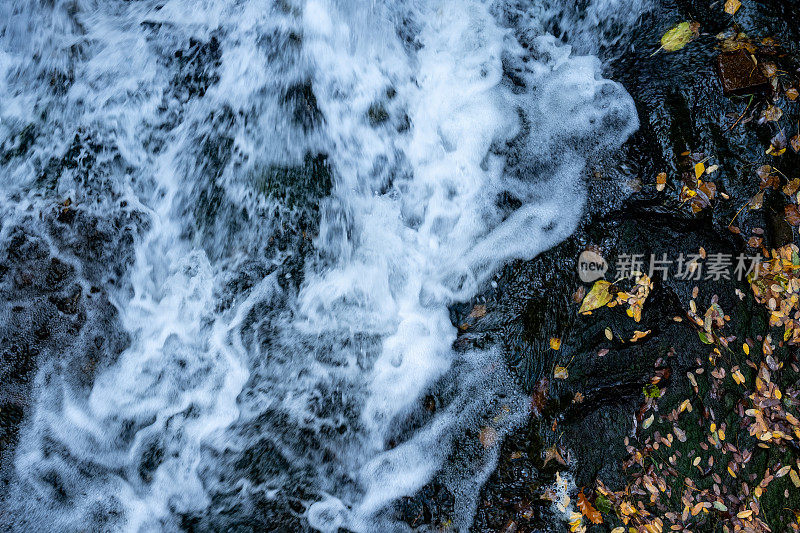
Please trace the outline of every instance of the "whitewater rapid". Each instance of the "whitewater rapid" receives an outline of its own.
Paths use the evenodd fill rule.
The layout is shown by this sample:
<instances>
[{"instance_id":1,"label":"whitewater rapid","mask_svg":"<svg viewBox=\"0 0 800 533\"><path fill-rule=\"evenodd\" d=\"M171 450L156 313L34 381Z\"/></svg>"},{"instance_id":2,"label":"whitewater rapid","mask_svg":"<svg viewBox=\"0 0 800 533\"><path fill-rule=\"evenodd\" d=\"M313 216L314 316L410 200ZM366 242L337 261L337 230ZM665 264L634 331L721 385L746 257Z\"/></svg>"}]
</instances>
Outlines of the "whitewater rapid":
<instances>
[{"instance_id":1,"label":"whitewater rapid","mask_svg":"<svg viewBox=\"0 0 800 533\"><path fill-rule=\"evenodd\" d=\"M499 439L526 420L528 403L496 349L455 351L449 305L470 300L508 260L532 258L571 235L586 201L582 183L587 161L618 148L638 126L634 104L620 84L602 78L600 60L578 53L545 31L548 20L562 16L558 2L515 3L449 0L431 2L174 0L130 2L78 0L67 2L6 2L1 8L0 95L4 147L33 119L40 133L32 147L2 163L4 228L65 198L98 219L121 209L141 219L124 277L107 288L130 342L88 385L71 380L55 358L38 369L32 404L15 451L12 483L3 498L6 525L20 531L125 531L228 530L250 523L277 530L388 531L398 527L391 505L439 476L455 496L454 527L465 531L471 523L480 487L494 468L498 446L484 447L476 437L481 427L492 425ZM37 181L45 161L66 153L77 130L93 138L97 169L82 175L64 166L48 190ZM602 16L630 17L632 1L595 0L577 34L588 43ZM62 91L48 89L41 80L66 72ZM427 412L421 399L436 396L436 413Z\"/></svg>"}]
</instances>

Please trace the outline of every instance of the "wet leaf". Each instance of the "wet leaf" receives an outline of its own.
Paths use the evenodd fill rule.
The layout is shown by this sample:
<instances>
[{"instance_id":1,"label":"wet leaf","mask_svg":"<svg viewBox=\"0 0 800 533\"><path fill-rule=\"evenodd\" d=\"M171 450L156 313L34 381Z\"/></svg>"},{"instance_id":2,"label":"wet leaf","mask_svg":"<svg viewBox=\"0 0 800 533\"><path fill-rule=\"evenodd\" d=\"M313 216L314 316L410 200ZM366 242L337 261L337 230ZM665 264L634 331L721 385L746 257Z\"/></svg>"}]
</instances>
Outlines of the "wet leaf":
<instances>
[{"instance_id":1,"label":"wet leaf","mask_svg":"<svg viewBox=\"0 0 800 533\"><path fill-rule=\"evenodd\" d=\"M796 178L790 181L787 185L783 187L782 191L789 196L793 196L800 188L800 179ZM800 142L800 136L798 136L798 142Z\"/></svg>"},{"instance_id":2,"label":"wet leaf","mask_svg":"<svg viewBox=\"0 0 800 533\"><path fill-rule=\"evenodd\" d=\"M603 521L601 514L598 510L593 507L584 494L582 489L578 495L577 507L584 516L591 522L595 524L601 524Z\"/></svg>"},{"instance_id":3,"label":"wet leaf","mask_svg":"<svg viewBox=\"0 0 800 533\"><path fill-rule=\"evenodd\" d=\"M612 301L613 297L610 291L612 286L610 282L603 280L597 280L590 291L584 299L578 313L588 313L596 309L603 307Z\"/></svg>"},{"instance_id":4,"label":"wet leaf","mask_svg":"<svg viewBox=\"0 0 800 533\"><path fill-rule=\"evenodd\" d=\"M740 0L726 0L724 8L725 12L731 15L733 15L738 11L742 4Z\"/></svg>"},{"instance_id":5,"label":"wet leaf","mask_svg":"<svg viewBox=\"0 0 800 533\"><path fill-rule=\"evenodd\" d=\"M703 162L700 162L694 165L695 176L698 180L705 172L705 166Z\"/></svg>"},{"instance_id":6,"label":"wet leaf","mask_svg":"<svg viewBox=\"0 0 800 533\"><path fill-rule=\"evenodd\" d=\"M568 369L566 367L560 366L556 366L554 370L554 378L559 379L567 379L569 375L568 373Z\"/></svg>"},{"instance_id":7,"label":"wet leaf","mask_svg":"<svg viewBox=\"0 0 800 533\"><path fill-rule=\"evenodd\" d=\"M475 318L481 318L486 315L487 311L486 305L482 304L474 306L469 315L470 317Z\"/></svg>"},{"instance_id":8,"label":"wet leaf","mask_svg":"<svg viewBox=\"0 0 800 533\"><path fill-rule=\"evenodd\" d=\"M785 132L782 130L772 138L770 142L770 146L765 153L776 157L782 155L786 150L787 144Z\"/></svg>"},{"instance_id":9,"label":"wet leaf","mask_svg":"<svg viewBox=\"0 0 800 533\"><path fill-rule=\"evenodd\" d=\"M547 401L547 396L549 388L549 381L547 378L543 378L537 382L531 396L531 409L536 416L539 416L545 408Z\"/></svg>"},{"instance_id":10,"label":"wet leaf","mask_svg":"<svg viewBox=\"0 0 800 533\"><path fill-rule=\"evenodd\" d=\"M800 210L797 205L793 204L789 204L785 206L785 218L786 222L795 227L800 226Z\"/></svg>"},{"instance_id":11,"label":"wet leaf","mask_svg":"<svg viewBox=\"0 0 800 533\"><path fill-rule=\"evenodd\" d=\"M778 107L773 105L769 105L767 109L763 112L763 116L766 121L771 121L776 122L782 117L783 113L782 109Z\"/></svg>"},{"instance_id":12,"label":"wet leaf","mask_svg":"<svg viewBox=\"0 0 800 533\"><path fill-rule=\"evenodd\" d=\"M551 337L549 343L551 349L556 351L560 350L561 344L561 338Z\"/></svg>"},{"instance_id":13,"label":"wet leaf","mask_svg":"<svg viewBox=\"0 0 800 533\"><path fill-rule=\"evenodd\" d=\"M800 134L793 136L790 140L790 145L793 151L796 153L800 152Z\"/></svg>"},{"instance_id":14,"label":"wet leaf","mask_svg":"<svg viewBox=\"0 0 800 533\"><path fill-rule=\"evenodd\" d=\"M657 175L656 180L656 187L657 191L663 191L665 188L667 176L666 172L662 172Z\"/></svg>"},{"instance_id":15,"label":"wet leaf","mask_svg":"<svg viewBox=\"0 0 800 533\"><path fill-rule=\"evenodd\" d=\"M665 33L661 39L661 49L670 52L679 50L699 35L699 23L686 21L677 25Z\"/></svg>"},{"instance_id":16,"label":"wet leaf","mask_svg":"<svg viewBox=\"0 0 800 533\"><path fill-rule=\"evenodd\" d=\"M647 429L651 426L654 421L654 414L651 414L648 418L643 421L642 425L642 429Z\"/></svg>"},{"instance_id":17,"label":"wet leaf","mask_svg":"<svg viewBox=\"0 0 800 533\"><path fill-rule=\"evenodd\" d=\"M751 199L749 203L749 208L752 210L756 210L761 208L763 204L764 195L764 191L762 190Z\"/></svg>"},{"instance_id":18,"label":"wet leaf","mask_svg":"<svg viewBox=\"0 0 800 533\"><path fill-rule=\"evenodd\" d=\"M660 389L655 385L649 384L643 387L643 393L646 398L659 398L661 393Z\"/></svg>"},{"instance_id":19,"label":"wet leaf","mask_svg":"<svg viewBox=\"0 0 800 533\"><path fill-rule=\"evenodd\" d=\"M544 461L543 466L546 467L549 461L554 460L560 464L566 467L566 462L556 446L552 446L544 451Z\"/></svg>"},{"instance_id":20,"label":"wet leaf","mask_svg":"<svg viewBox=\"0 0 800 533\"><path fill-rule=\"evenodd\" d=\"M613 334L610 328L605 328L604 334L608 340L613 340Z\"/></svg>"},{"instance_id":21,"label":"wet leaf","mask_svg":"<svg viewBox=\"0 0 800 533\"><path fill-rule=\"evenodd\" d=\"M489 449L494 446L497 441L497 433L495 429L490 426L484 426L480 432L479 439L481 443L485 449Z\"/></svg>"}]
</instances>

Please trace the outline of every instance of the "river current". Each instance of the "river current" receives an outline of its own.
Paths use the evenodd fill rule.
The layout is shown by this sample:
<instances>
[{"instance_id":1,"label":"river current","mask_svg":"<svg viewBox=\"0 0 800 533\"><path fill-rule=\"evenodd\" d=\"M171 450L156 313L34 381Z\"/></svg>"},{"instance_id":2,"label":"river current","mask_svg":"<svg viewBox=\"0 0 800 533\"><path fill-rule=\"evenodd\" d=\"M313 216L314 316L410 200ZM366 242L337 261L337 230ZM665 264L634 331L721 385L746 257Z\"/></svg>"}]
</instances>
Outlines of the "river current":
<instances>
[{"instance_id":1,"label":"river current","mask_svg":"<svg viewBox=\"0 0 800 533\"><path fill-rule=\"evenodd\" d=\"M499 447L476 438L481 428L491 427L498 440L526 421L528 404L498 348L458 351L449 305L469 301L512 259L530 259L571 235L584 210L586 162L618 148L639 125L633 102L620 84L604 78L598 54L612 32L633 24L642 2L630 0L557 1L209 0L5 0L0 5L0 233L4 243L23 227L78 272L84 299L100 284L116 314L87 316L87 322L113 320L127 340L85 380L68 364L93 340L40 354L28 406L1 491L0 526L15 531L127 531L236 530L403 531L391 509L438 474L455 496L454 528L468 530L480 488L494 468ZM79 213L71 232L90 232L78 224L94 219L113 235L125 223L132 237L106 248L97 264L85 265L40 222L55 209Z\"/></svg>"}]
</instances>

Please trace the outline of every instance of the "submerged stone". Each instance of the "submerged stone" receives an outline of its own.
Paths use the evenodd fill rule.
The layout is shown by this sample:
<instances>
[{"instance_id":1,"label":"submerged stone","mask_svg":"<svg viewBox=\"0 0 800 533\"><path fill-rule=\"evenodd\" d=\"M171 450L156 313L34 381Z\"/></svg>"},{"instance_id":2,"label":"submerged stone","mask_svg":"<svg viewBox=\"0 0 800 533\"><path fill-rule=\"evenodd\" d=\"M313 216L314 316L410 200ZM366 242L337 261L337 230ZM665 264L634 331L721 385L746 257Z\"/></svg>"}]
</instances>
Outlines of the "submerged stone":
<instances>
[{"instance_id":1,"label":"submerged stone","mask_svg":"<svg viewBox=\"0 0 800 533\"><path fill-rule=\"evenodd\" d=\"M733 52L727 52L719 55L717 61L718 76L723 86L725 96L748 94L766 90L770 87L768 80L759 66L755 64L752 57L744 49Z\"/></svg>"}]
</instances>

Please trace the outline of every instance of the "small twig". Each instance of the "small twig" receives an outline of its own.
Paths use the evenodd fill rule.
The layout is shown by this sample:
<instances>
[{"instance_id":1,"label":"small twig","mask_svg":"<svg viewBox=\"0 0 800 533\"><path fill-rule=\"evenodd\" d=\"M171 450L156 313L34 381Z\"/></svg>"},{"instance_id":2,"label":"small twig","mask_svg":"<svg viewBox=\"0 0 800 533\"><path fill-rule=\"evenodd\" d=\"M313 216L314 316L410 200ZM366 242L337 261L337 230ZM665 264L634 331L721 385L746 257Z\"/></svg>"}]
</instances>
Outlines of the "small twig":
<instances>
[{"instance_id":1,"label":"small twig","mask_svg":"<svg viewBox=\"0 0 800 533\"><path fill-rule=\"evenodd\" d=\"M740 213L744 210L744 208L751 204L752 201L755 196L753 196L743 205L735 215L728 225L728 227L730 227L736 219Z\"/></svg>"},{"instance_id":2,"label":"small twig","mask_svg":"<svg viewBox=\"0 0 800 533\"><path fill-rule=\"evenodd\" d=\"M752 103L754 96L755 95L751 95L750 101L748 103L745 109L742 113L737 119L729 128L725 130L725 134L726 133L732 130L742 119L746 113Z\"/></svg>"}]
</instances>

